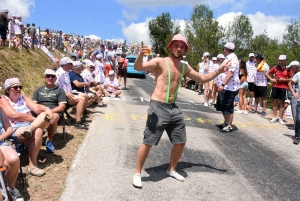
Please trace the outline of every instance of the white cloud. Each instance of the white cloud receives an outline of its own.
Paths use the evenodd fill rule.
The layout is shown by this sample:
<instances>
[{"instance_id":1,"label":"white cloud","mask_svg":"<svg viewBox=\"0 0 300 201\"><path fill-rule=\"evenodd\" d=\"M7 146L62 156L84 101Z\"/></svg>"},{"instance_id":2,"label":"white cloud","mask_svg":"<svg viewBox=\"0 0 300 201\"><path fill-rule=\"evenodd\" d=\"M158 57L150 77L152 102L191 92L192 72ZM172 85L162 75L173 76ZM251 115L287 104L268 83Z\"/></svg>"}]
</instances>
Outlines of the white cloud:
<instances>
[{"instance_id":1,"label":"white cloud","mask_svg":"<svg viewBox=\"0 0 300 201\"><path fill-rule=\"evenodd\" d=\"M268 16L261 12L258 12L254 14L248 14L247 16L250 20L252 24L252 28L255 36L264 33L262 32L266 31L269 37L273 39L275 38L281 40L286 28L287 24L289 24L292 17L288 16L278 16L268 15ZM223 15L217 18L218 22L219 21L220 25L225 26L231 21L233 21L234 17L242 14L241 12L233 13L235 12L231 12Z\"/></svg>"},{"instance_id":2,"label":"white cloud","mask_svg":"<svg viewBox=\"0 0 300 201\"><path fill-rule=\"evenodd\" d=\"M24 18L29 17L30 15L30 9L35 7L35 0L1 0L0 3L0 9L5 8L7 8L9 11L9 16L11 16L13 14L19 14Z\"/></svg>"},{"instance_id":3,"label":"white cloud","mask_svg":"<svg viewBox=\"0 0 300 201\"><path fill-rule=\"evenodd\" d=\"M132 21L138 19L138 15L136 14L134 13L136 12L131 12L129 13L128 11L124 10L122 12L124 17L130 21Z\"/></svg>"},{"instance_id":4,"label":"white cloud","mask_svg":"<svg viewBox=\"0 0 300 201\"><path fill-rule=\"evenodd\" d=\"M98 40L102 39L98 36L91 34L92 35L85 36L85 38L89 38L97 40Z\"/></svg>"}]
</instances>

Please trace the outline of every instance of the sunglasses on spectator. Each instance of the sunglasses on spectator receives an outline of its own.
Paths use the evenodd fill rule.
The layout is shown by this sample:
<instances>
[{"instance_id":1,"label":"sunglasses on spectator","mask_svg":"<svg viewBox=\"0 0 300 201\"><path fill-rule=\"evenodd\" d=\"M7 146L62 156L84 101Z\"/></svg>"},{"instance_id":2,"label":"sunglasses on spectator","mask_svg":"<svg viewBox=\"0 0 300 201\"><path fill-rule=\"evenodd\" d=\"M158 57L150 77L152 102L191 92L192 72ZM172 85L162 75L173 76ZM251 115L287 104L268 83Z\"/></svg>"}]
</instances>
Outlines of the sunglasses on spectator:
<instances>
[{"instance_id":1,"label":"sunglasses on spectator","mask_svg":"<svg viewBox=\"0 0 300 201\"><path fill-rule=\"evenodd\" d=\"M56 78L56 75L46 75L46 78Z\"/></svg>"},{"instance_id":2,"label":"sunglasses on spectator","mask_svg":"<svg viewBox=\"0 0 300 201\"><path fill-rule=\"evenodd\" d=\"M11 87L15 90L16 90L20 89L21 91L22 87L21 85L19 86L15 86Z\"/></svg>"}]
</instances>

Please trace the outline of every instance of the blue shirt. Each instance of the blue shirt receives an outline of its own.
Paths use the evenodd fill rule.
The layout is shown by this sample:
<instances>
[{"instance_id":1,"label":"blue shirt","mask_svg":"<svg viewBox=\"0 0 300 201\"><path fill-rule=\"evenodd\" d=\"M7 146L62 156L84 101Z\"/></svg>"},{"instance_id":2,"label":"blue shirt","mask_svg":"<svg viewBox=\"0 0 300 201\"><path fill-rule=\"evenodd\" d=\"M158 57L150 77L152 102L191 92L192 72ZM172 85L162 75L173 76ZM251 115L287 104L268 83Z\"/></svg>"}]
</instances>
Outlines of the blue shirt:
<instances>
[{"instance_id":1,"label":"blue shirt","mask_svg":"<svg viewBox=\"0 0 300 201\"><path fill-rule=\"evenodd\" d=\"M83 77L79 74L75 73L74 71L70 71L69 74L71 84L72 90L78 90L76 91L80 92L84 93L85 92L84 87L76 87L73 82L73 81L84 82L84 81Z\"/></svg>"}]
</instances>

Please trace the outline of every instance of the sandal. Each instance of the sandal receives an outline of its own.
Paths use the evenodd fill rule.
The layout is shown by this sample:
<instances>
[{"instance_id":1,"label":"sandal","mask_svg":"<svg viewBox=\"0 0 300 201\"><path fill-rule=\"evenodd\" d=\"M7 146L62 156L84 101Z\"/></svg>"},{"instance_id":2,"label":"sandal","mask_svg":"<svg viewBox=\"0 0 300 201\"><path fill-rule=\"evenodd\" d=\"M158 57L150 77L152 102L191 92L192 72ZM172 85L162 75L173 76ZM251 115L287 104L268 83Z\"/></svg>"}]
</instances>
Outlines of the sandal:
<instances>
[{"instance_id":1,"label":"sandal","mask_svg":"<svg viewBox=\"0 0 300 201\"><path fill-rule=\"evenodd\" d=\"M35 176L39 176L39 177L44 175L45 173L45 171L35 166L33 166L32 170L29 166L28 169L28 173L29 173Z\"/></svg>"}]
</instances>

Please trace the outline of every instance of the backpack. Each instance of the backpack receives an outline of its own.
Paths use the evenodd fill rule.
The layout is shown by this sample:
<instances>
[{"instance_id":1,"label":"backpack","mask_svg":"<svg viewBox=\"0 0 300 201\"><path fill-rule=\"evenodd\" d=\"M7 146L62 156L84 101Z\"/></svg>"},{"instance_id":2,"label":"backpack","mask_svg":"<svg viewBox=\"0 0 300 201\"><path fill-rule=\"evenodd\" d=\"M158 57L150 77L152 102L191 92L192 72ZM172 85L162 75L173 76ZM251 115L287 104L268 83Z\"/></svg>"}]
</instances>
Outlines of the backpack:
<instances>
[{"instance_id":1,"label":"backpack","mask_svg":"<svg viewBox=\"0 0 300 201\"><path fill-rule=\"evenodd\" d=\"M118 70L124 70L124 62L118 62Z\"/></svg>"}]
</instances>

